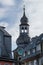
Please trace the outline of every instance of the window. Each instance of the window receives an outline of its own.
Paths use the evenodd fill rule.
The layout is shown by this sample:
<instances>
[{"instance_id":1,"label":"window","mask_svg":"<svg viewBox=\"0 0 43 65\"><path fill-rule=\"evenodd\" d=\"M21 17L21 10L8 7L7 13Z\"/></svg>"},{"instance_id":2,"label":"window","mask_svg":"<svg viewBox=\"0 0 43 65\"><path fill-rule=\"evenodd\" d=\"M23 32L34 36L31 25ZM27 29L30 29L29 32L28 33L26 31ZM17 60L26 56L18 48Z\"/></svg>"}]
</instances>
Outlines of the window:
<instances>
[{"instance_id":1,"label":"window","mask_svg":"<svg viewBox=\"0 0 43 65\"><path fill-rule=\"evenodd\" d=\"M0 43L1 41L1 35L0 37Z\"/></svg>"},{"instance_id":2,"label":"window","mask_svg":"<svg viewBox=\"0 0 43 65\"><path fill-rule=\"evenodd\" d=\"M27 27L25 27L25 33L27 33Z\"/></svg>"},{"instance_id":3,"label":"window","mask_svg":"<svg viewBox=\"0 0 43 65\"><path fill-rule=\"evenodd\" d=\"M41 50L41 47L39 43L36 48L37 51Z\"/></svg>"},{"instance_id":4,"label":"window","mask_svg":"<svg viewBox=\"0 0 43 65\"><path fill-rule=\"evenodd\" d=\"M32 49L32 52L35 53L35 49Z\"/></svg>"},{"instance_id":5,"label":"window","mask_svg":"<svg viewBox=\"0 0 43 65\"><path fill-rule=\"evenodd\" d=\"M2 65L1 62L0 65Z\"/></svg>"},{"instance_id":6,"label":"window","mask_svg":"<svg viewBox=\"0 0 43 65\"><path fill-rule=\"evenodd\" d=\"M21 56L20 57L19 55L18 60L21 60Z\"/></svg>"},{"instance_id":7,"label":"window","mask_svg":"<svg viewBox=\"0 0 43 65\"><path fill-rule=\"evenodd\" d=\"M1 46L0 48L0 57L1 55Z\"/></svg>"},{"instance_id":8,"label":"window","mask_svg":"<svg viewBox=\"0 0 43 65\"><path fill-rule=\"evenodd\" d=\"M37 61L35 59L34 61L34 65L37 65Z\"/></svg>"},{"instance_id":9,"label":"window","mask_svg":"<svg viewBox=\"0 0 43 65\"><path fill-rule=\"evenodd\" d=\"M25 53L22 55L25 56Z\"/></svg>"},{"instance_id":10,"label":"window","mask_svg":"<svg viewBox=\"0 0 43 65\"><path fill-rule=\"evenodd\" d=\"M43 36L42 39L43 41Z\"/></svg>"},{"instance_id":11,"label":"window","mask_svg":"<svg viewBox=\"0 0 43 65\"><path fill-rule=\"evenodd\" d=\"M31 65L31 61L30 60L29 65Z\"/></svg>"},{"instance_id":12,"label":"window","mask_svg":"<svg viewBox=\"0 0 43 65\"><path fill-rule=\"evenodd\" d=\"M32 44L33 44L32 40L31 43Z\"/></svg>"},{"instance_id":13,"label":"window","mask_svg":"<svg viewBox=\"0 0 43 65\"><path fill-rule=\"evenodd\" d=\"M27 30L27 27L24 28Z\"/></svg>"},{"instance_id":14,"label":"window","mask_svg":"<svg viewBox=\"0 0 43 65\"><path fill-rule=\"evenodd\" d=\"M25 30L25 33L27 33L27 30Z\"/></svg>"},{"instance_id":15,"label":"window","mask_svg":"<svg viewBox=\"0 0 43 65\"><path fill-rule=\"evenodd\" d=\"M6 65L10 65L7 63L3 64Z\"/></svg>"},{"instance_id":16,"label":"window","mask_svg":"<svg viewBox=\"0 0 43 65\"><path fill-rule=\"evenodd\" d=\"M28 51L28 55L30 55L30 51Z\"/></svg>"},{"instance_id":17,"label":"window","mask_svg":"<svg viewBox=\"0 0 43 65\"><path fill-rule=\"evenodd\" d=\"M15 65L15 63L11 64L14 65Z\"/></svg>"},{"instance_id":18,"label":"window","mask_svg":"<svg viewBox=\"0 0 43 65\"><path fill-rule=\"evenodd\" d=\"M21 28L24 29L24 27Z\"/></svg>"},{"instance_id":19,"label":"window","mask_svg":"<svg viewBox=\"0 0 43 65\"><path fill-rule=\"evenodd\" d=\"M22 30L22 34L24 31L25 30Z\"/></svg>"}]
</instances>

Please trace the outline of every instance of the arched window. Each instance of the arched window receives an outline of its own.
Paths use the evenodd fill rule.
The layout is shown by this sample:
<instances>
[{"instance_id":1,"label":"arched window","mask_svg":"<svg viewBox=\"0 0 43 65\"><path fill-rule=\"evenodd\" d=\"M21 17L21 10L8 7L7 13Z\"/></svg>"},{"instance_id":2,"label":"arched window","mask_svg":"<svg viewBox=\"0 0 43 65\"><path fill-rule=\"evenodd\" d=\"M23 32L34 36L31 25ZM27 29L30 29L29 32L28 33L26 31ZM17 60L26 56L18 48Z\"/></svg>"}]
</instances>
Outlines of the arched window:
<instances>
[{"instance_id":1,"label":"arched window","mask_svg":"<svg viewBox=\"0 0 43 65\"><path fill-rule=\"evenodd\" d=\"M27 27L24 28L27 30Z\"/></svg>"},{"instance_id":2,"label":"arched window","mask_svg":"<svg viewBox=\"0 0 43 65\"><path fill-rule=\"evenodd\" d=\"M25 30L22 30L22 34L24 31Z\"/></svg>"},{"instance_id":3,"label":"arched window","mask_svg":"<svg viewBox=\"0 0 43 65\"><path fill-rule=\"evenodd\" d=\"M1 55L1 46L0 48L0 57Z\"/></svg>"},{"instance_id":4,"label":"arched window","mask_svg":"<svg viewBox=\"0 0 43 65\"><path fill-rule=\"evenodd\" d=\"M27 33L27 30L25 30L25 33Z\"/></svg>"},{"instance_id":5,"label":"arched window","mask_svg":"<svg viewBox=\"0 0 43 65\"><path fill-rule=\"evenodd\" d=\"M21 30L22 34L24 31L24 27L22 27Z\"/></svg>"},{"instance_id":6,"label":"arched window","mask_svg":"<svg viewBox=\"0 0 43 65\"><path fill-rule=\"evenodd\" d=\"M22 27L22 31L24 28L25 27Z\"/></svg>"},{"instance_id":7,"label":"arched window","mask_svg":"<svg viewBox=\"0 0 43 65\"><path fill-rule=\"evenodd\" d=\"M27 33L27 27L25 27L25 33Z\"/></svg>"}]
</instances>

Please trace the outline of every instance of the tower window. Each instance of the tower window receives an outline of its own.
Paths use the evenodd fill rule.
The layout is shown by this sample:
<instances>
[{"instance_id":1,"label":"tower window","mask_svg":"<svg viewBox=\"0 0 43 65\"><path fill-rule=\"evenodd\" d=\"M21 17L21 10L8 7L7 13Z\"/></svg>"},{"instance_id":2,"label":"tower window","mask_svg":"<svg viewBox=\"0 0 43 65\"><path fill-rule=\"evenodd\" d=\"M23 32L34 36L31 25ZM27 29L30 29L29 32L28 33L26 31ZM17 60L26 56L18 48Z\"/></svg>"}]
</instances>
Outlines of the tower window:
<instances>
[{"instance_id":1,"label":"tower window","mask_svg":"<svg viewBox=\"0 0 43 65\"><path fill-rule=\"evenodd\" d=\"M24 27L21 28L24 29Z\"/></svg>"},{"instance_id":2,"label":"tower window","mask_svg":"<svg viewBox=\"0 0 43 65\"><path fill-rule=\"evenodd\" d=\"M22 30L22 34L24 31L25 30Z\"/></svg>"},{"instance_id":3,"label":"tower window","mask_svg":"<svg viewBox=\"0 0 43 65\"><path fill-rule=\"evenodd\" d=\"M25 33L27 33L27 27L25 27Z\"/></svg>"},{"instance_id":4,"label":"tower window","mask_svg":"<svg viewBox=\"0 0 43 65\"><path fill-rule=\"evenodd\" d=\"M27 30L25 30L25 33L27 33Z\"/></svg>"},{"instance_id":5,"label":"tower window","mask_svg":"<svg viewBox=\"0 0 43 65\"><path fill-rule=\"evenodd\" d=\"M27 29L27 27L24 28Z\"/></svg>"},{"instance_id":6,"label":"tower window","mask_svg":"<svg viewBox=\"0 0 43 65\"><path fill-rule=\"evenodd\" d=\"M22 34L24 31L24 27L22 27L21 30Z\"/></svg>"}]
</instances>

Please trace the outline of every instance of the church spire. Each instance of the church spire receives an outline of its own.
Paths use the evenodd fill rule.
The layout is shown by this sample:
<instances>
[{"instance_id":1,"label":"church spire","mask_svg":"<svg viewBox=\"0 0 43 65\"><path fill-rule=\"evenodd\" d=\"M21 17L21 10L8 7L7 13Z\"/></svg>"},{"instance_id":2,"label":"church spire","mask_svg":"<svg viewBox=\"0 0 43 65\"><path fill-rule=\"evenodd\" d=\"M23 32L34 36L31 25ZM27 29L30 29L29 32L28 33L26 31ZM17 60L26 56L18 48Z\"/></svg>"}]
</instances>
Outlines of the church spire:
<instances>
[{"instance_id":1,"label":"church spire","mask_svg":"<svg viewBox=\"0 0 43 65\"><path fill-rule=\"evenodd\" d=\"M25 6L24 4L23 11L23 15L20 21L21 22L20 25L20 35L17 40L17 42L16 40L17 45L22 45L20 46L24 45L23 46L28 44L30 41L29 32L29 28L28 19L25 14Z\"/></svg>"}]
</instances>

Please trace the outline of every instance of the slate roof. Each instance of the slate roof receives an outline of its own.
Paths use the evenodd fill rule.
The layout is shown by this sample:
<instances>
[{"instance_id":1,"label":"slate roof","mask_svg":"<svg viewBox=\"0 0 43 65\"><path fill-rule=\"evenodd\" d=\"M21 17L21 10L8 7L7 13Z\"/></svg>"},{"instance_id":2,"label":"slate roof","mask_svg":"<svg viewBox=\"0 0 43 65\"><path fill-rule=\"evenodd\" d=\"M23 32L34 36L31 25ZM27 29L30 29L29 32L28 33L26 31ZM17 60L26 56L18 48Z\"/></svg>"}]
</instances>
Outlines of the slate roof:
<instances>
[{"instance_id":1,"label":"slate roof","mask_svg":"<svg viewBox=\"0 0 43 65\"><path fill-rule=\"evenodd\" d=\"M21 45L24 44L28 44L30 42L30 38L27 34L23 33L25 34L20 34L20 35L16 42L18 46L19 42Z\"/></svg>"},{"instance_id":2,"label":"slate roof","mask_svg":"<svg viewBox=\"0 0 43 65\"><path fill-rule=\"evenodd\" d=\"M32 51L32 49L36 48L37 44L41 44L41 42L43 42L43 34L39 35L41 36L37 36L31 39L30 43L25 47L24 52L24 53L30 51ZM30 52L32 53L29 55L23 56L22 54L22 58L21 61L27 59L27 58L31 58L41 53L41 51L39 51L35 53ZM43 55L43 52L42 53ZM42 43L42 44L43 44L43 43Z\"/></svg>"},{"instance_id":3,"label":"slate roof","mask_svg":"<svg viewBox=\"0 0 43 65\"><path fill-rule=\"evenodd\" d=\"M24 10L23 16L20 21L21 21L21 24L27 24L28 20L28 19L25 14L25 7Z\"/></svg>"},{"instance_id":4,"label":"slate roof","mask_svg":"<svg viewBox=\"0 0 43 65\"><path fill-rule=\"evenodd\" d=\"M6 36L10 36L11 38L11 36L5 29L5 27L1 26L0 25L0 29L4 34Z\"/></svg>"},{"instance_id":5,"label":"slate roof","mask_svg":"<svg viewBox=\"0 0 43 65\"><path fill-rule=\"evenodd\" d=\"M27 51L36 47L36 45L41 43L42 41L43 43L43 34L39 35L41 36L37 36L31 39L30 43L25 47L24 51Z\"/></svg>"}]
</instances>

